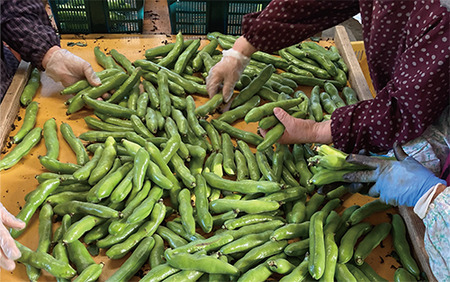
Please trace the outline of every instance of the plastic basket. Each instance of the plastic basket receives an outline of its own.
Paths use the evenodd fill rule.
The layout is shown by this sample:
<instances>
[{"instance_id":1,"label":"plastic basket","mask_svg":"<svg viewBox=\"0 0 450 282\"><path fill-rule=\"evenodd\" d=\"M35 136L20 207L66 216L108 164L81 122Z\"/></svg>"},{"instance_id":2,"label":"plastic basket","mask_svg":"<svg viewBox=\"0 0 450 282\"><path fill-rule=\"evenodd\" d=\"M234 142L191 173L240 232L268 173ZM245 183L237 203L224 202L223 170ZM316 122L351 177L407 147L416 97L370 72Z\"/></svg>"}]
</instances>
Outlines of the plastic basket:
<instances>
[{"instance_id":1,"label":"plastic basket","mask_svg":"<svg viewBox=\"0 0 450 282\"><path fill-rule=\"evenodd\" d=\"M143 26L144 0L48 0L59 32L63 34L70 33L138 33L142 32Z\"/></svg>"},{"instance_id":2,"label":"plastic basket","mask_svg":"<svg viewBox=\"0 0 450 282\"><path fill-rule=\"evenodd\" d=\"M172 34L176 34L180 31L185 34L205 34L209 32L217 31L226 34L238 35L241 34L241 24L243 15L260 11L266 7L270 0L223 1L219 1L173 0L168 0L168 5L170 17Z\"/></svg>"}]
</instances>

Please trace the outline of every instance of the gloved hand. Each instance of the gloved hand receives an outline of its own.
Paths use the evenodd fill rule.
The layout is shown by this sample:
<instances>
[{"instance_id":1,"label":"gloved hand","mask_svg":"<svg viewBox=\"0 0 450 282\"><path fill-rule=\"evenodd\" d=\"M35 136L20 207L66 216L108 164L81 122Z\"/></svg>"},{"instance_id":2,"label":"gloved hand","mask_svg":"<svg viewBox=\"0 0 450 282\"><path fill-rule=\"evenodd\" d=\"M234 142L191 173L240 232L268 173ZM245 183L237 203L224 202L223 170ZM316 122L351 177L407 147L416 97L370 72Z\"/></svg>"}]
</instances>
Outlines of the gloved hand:
<instances>
[{"instance_id":1,"label":"gloved hand","mask_svg":"<svg viewBox=\"0 0 450 282\"><path fill-rule=\"evenodd\" d=\"M46 54L42 63L47 75L55 81L60 82L66 87L80 80L85 79L93 86L99 86L101 82L88 62L64 49L54 46Z\"/></svg>"},{"instance_id":2,"label":"gloved hand","mask_svg":"<svg viewBox=\"0 0 450 282\"><path fill-rule=\"evenodd\" d=\"M208 93L210 98L219 92L219 89L222 83L223 84L222 93L223 93L224 103L228 103L232 97L235 84L238 82L245 68L249 64L250 58L237 51L233 49L223 50L223 56L220 62L213 66L210 71L206 79L206 85Z\"/></svg>"},{"instance_id":3,"label":"gloved hand","mask_svg":"<svg viewBox=\"0 0 450 282\"><path fill-rule=\"evenodd\" d=\"M277 118L285 127L284 133L277 142L281 144L315 143L328 144L332 142L331 129L331 121L317 122L310 120L298 118L295 118L282 109L277 107L272 111ZM264 137L268 130L260 129L260 134Z\"/></svg>"},{"instance_id":4,"label":"gloved hand","mask_svg":"<svg viewBox=\"0 0 450 282\"><path fill-rule=\"evenodd\" d=\"M431 188L439 183L446 184L445 180L440 179L409 155L400 161L390 160L353 154L350 154L346 159L347 162L360 165L365 165L375 170L357 171L344 175L344 179L353 182L376 182L370 190L368 194L373 197L380 197L381 200L392 205L399 205L414 206L421 197ZM395 144L394 151L396 150Z\"/></svg>"},{"instance_id":5,"label":"gloved hand","mask_svg":"<svg viewBox=\"0 0 450 282\"><path fill-rule=\"evenodd\" d=\"M4 208L4 207L0 202L0 245L1 249L0 254L0 267L8 271L14 270L15 266L14 260L20 259L21 254L15 243L15 240L11 236L7 228L21 229L25 227L26 224L22 221L16 218Z\"/></svg>"}]
</instances>

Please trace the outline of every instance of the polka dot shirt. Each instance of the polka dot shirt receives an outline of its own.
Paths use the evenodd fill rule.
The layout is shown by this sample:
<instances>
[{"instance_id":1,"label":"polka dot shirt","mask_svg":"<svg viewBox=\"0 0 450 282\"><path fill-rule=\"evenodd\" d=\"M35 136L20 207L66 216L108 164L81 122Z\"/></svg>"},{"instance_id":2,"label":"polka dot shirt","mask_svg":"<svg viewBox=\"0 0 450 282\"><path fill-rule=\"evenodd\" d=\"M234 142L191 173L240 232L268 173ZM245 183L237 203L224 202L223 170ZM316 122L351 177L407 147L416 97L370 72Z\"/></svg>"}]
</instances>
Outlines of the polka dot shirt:
<instances>
[{"instance_id":1,"label":"polka dot shirt","mask_svg":"<svg viewBox=\"0 0 450 282\"><path fill-rule=\"evenodd\" d=\"M297 1L273 0L264 11L247 15L243 22L244 37L258 49L269 52L286 47L304 39L322 30L339 23L360 11L365 39L364 42L371 76L377 95L374 99L360 102L354 105L340 108L333 113L331 128L334 145L345 152L357 152L362 149L378 152L390 149L396 140L401 144L420 136L431 123L436 120L450 101L449 88L449 66L450 46L449 13L447 9L441 6L439 0L415 1L366 1Z\"/></svg>"}]
</instances>

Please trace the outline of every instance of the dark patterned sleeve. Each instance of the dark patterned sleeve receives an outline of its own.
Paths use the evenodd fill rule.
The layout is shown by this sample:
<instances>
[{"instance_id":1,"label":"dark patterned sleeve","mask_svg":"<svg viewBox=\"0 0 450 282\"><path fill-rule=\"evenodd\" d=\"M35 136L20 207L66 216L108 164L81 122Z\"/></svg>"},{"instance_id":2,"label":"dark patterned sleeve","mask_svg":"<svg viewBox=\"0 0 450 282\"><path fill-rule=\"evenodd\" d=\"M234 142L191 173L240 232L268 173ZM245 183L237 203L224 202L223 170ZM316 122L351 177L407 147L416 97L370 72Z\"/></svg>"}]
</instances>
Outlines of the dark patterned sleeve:
<instances>
[{"instance_id":1,"label":"dark patterned sleeve","mask_svg":"<svg viewBox=\"0 0 450 282\"><path fill-rule=\"evenodd\" d=\"M299 42L323 30L336 25L359 13L359 5L357 0L273 0L269 4L263 11L245 15L242 24L243 35L256 49L268 52L276 51Z\"/></svg>"},{"instance_id":2,"label":"dark patterned sleeve","mask_svg":"<svg viewBox=\"0 0 450 282\"><path fill-rule=\"evenodd\" d=\"M441 114L450 101L449 90L449 55L450 48L448 34L449 34L448 13L444 12L432 19L430 25L422 27L425 32L419 37L408 41L405 47L395 63L396 67L385 87L380 90L374 99L360 102L354 105L340 108L333 113L331 127L333 142L336 147L346 152L357 152L361 149L367 149L373 152L378 152L391 149L395 141L403 144L420 136ZM411 29L417 29L415 25Z\"/></svg>"},{"instance_id":3,"label":"dark patterned sleeve","mask_svg":"<svg viewBox=\"0 0 450 282\"><path fill-rule=\"evenodd\" d=\"M1 37L3 41L20 54L23 60L28 61L42 70L41 63L46 52L53 46L58 45L59 47L60 42L58 37L51 25L46 12L40 0L6 0L2 2Z\"/></svg>"}]
</instances>

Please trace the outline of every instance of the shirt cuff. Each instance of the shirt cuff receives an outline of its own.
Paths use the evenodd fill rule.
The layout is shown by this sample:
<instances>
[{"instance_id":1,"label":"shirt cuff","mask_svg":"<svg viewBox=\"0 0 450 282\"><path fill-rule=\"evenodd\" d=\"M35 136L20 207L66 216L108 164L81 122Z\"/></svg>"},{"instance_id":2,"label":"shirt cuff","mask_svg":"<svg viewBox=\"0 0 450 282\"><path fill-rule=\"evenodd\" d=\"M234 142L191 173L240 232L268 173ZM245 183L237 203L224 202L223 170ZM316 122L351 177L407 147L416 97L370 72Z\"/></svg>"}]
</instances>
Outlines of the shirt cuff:
<instances>
[{"instance_id":1,"label":"shirt cuff","mask_svg":"<svg viewBox=\"0 0 450 282\"><path fill-rule=\"evenodd\" d=\"M422 219L425 217L428 211L428 208L436 192L437 188L442 183L438 183L430 189L419 199L414 207L414 212Z\"/></svg>"}]
</instances>

